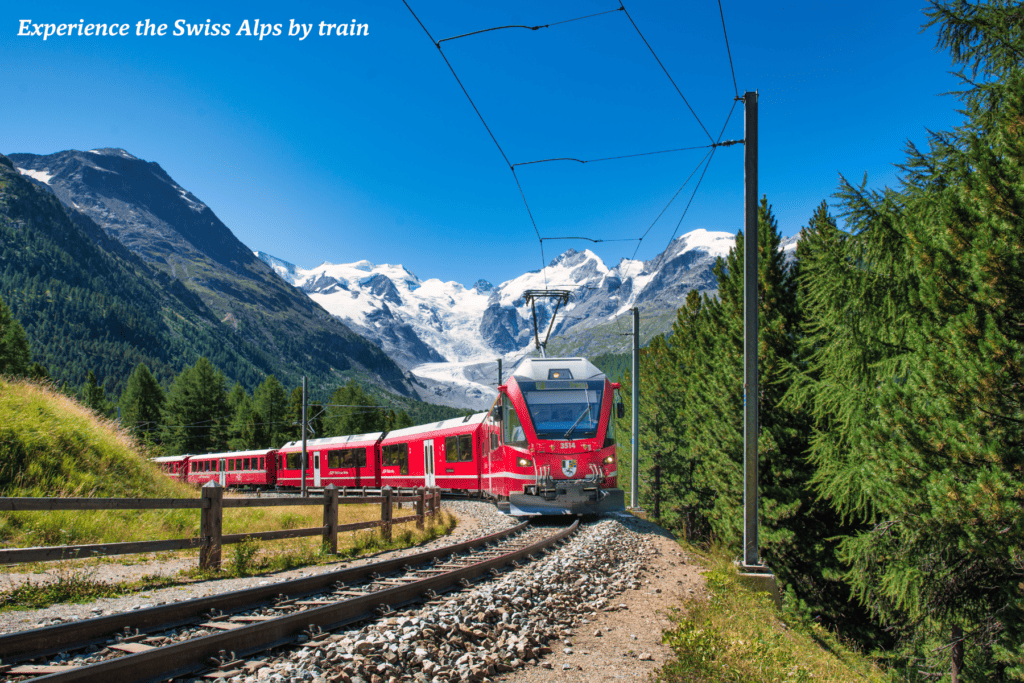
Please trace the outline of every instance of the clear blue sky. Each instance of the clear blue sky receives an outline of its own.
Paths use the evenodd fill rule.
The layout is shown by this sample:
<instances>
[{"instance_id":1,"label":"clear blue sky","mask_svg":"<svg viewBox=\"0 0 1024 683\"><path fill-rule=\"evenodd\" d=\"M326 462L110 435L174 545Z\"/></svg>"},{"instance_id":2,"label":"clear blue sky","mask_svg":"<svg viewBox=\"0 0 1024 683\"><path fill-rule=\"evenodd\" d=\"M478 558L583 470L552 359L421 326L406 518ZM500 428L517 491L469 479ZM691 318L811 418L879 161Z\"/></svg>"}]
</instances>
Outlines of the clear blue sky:
<instances>
[{"instance_id":1,"label":"clear blue sky","mask_svg":"<svg viewBox=\"0 0 1024 683\"><path fill-rule=\"evenodd\" d=\"M73 148L121 147L160 166L213 209L243 243L305 267L360 259L403 264L422 278L502 281L541 266L540 247L511 172L436 49L401 0L332 2L160 3L8 0L0 5L0 151L46 154ZM760 91L760 190L772 201L784 236L796 234L820 201L830 199L841 173L859 181L866 171L871 186L893 185L907 139L923 144L927 129L947 129L958 123L957 99L939 94L957 87L948 55L935 50L934 30L921 33L923 2L722 0L738 89ZM510 28L443 43L446 54L512 163L552 157L595 158L709 144L706 136L622 11L535 31ZM707 151L703 149L582 165L564 161L516 169L541 235L621 239L641 236ZM717 1L628 0L626 8L708 130L717 138L735 97ZM616 8L619 0L564 0L560 2L408 0L435 39L505 24L547 24ZM681 228L735 231L742 221L742 146L718 149ZM22 21L77 24L130 23L130 36L18 36ZM643 241L637 258L651 258L665 248L688 201L695 177ZM543 246L547 261L568 247L593 249L611 265L633 254L637 242L549 242ZM175 21L231 25L228 36L172 36ZM319 36L319 22L346 24L368 24L368 36ZM283 25L281 36L237 36L242 21ZM145 19L169 25L165 36L134 36L135 24ZM722 139L743 137L743 105L736 109ZM287 35L290 20L315 26L305 41Z\"/></svg>"}]
</instances>

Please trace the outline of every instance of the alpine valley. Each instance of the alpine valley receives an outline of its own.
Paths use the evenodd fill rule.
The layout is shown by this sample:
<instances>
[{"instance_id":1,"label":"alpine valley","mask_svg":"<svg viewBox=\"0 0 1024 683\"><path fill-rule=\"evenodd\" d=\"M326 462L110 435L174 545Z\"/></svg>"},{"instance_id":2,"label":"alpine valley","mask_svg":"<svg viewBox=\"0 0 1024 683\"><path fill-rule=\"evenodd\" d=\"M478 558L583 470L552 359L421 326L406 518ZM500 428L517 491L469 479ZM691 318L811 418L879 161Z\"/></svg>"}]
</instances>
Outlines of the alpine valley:
<instances>
[{"instance_id":1,"label":"alpine valley","mask_svg":"<svg viewBox=\"0 0 1024 683\"><path fill-rule=\"evenodd\" d=\"M379 344L391 358L413 375L425 400L454 406L487 409L497 395L498 357L509 366L536 349L533 306L523 294L530 290L552 289L569 292L569 301L557 310L546 349L548 355L580 355L590 357L624 352L630 345L630 309L635 306L641 310L641 344L669 330L687 293L694 289L714 295L718 287L712 268L717 258L726 255L735 242L734 234L698 229L675 239L664 252L648 262L624 259L611 269L594 252L569 250L554 259L544 271L529 272L496 286L482 279L469 288L455 281L422 280L401 265L375 265L365 260L347 264L325 264L307 270L260 251L255 254L281 276L356 331ZM540 341L546 336L555 305L542 299L535 302ZM795 255L796 237L785 239L781 246L788 259Z\"/></svg>"},{"instance_id":2,"label":"alpine valley","mask_svg":"<svg viewBox=\"0 0 1024 683\"><path fill-rule=\"evenodd\" d=\"M496 395L498 357L504 359L506 371L520 358L535 352L533 309L523 293L548 288L570 293L554 317L546 354L596 356L629 350L630 308L641 310L641 343L669 330L689 290L714 294L718 286L711 266L735 244L733 234L695 230L678 238L652 261L623 260L610 268L592 251L565 251L541 271L530 272L498 285L481 280L468 287L454 281L423 280L400 265L375 265L365 260L306 269L244 246L201 200L173 180L157 163L144 161L120 148L47 154L11 154L0 159L0 294L28 331L35 353L57 380L77 384L85 370L96 369L108 392L117 393L137 362L145 362L162 381L204 354L230 379L251 388L271 373L291 387L306 373L321 390L353 378L390 396L476 410L488 407ZM555 305L544 298L535 304L541 341L545 338ZM788 238L781 247L790 259L795 252L796 238Z\"/></svg>"}]
</instances>

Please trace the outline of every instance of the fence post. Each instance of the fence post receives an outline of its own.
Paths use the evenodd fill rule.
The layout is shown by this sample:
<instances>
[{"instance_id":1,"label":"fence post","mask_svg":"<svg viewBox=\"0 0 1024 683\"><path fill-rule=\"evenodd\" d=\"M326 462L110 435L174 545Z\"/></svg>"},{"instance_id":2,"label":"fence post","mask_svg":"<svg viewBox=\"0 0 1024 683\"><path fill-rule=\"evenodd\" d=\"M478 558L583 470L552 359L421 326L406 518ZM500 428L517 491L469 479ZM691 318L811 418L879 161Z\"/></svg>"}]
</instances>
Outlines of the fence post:
<instances>
[{"instance_id":1,"label":"fence post","mask_svg":"<svg viewBox=\"0 0 1024 683\"><path fill-rule=\"evenodd\" d=\"M436 518L438 514L440 509L440 489L435 489L433 493L433 512Z\"/></svg>"},{"instance_id":2,"label":"fence post","mask_svg":"<svg viewBox=\"0 0 1024 683\"><path fill-rule=\"evenodd\" d=\"M417 500L416 501L416 528L422 530L424 527L424 518L426 494L426 490L423 488L418 488L416 491Z\"/></svg>"},{"instance_id":3,"label":"fence post","mask_svg":"<svg viewBox=\"0 0 1024 683\"><path fill-rule=\"evenodd\" d=\"M383 498L381 510L381 520L383 523L381 527L383 539L387 542L391 542L392 538L392 521L393 517L392 504L392 491L391 487L385 487L382 491Z\"/></svg>"},{"instance_id":4,"label":"fence post","mask_svg":"<svg viewBox=\"0 0 1024 683\"><path fill-rule=\"evenodd\" d=\"M210 481L202 487L202 498L209 501L209 507L204 506L201 510L201 524L200 535L203 541L200 551L200 569L207 570L219 570L221 566L221 542L223 515L223 489L214 481Z\"/></svg>"},{"instance_id":5,"label":"fence post","mask_svg":"<svg viewBox=\"0 0 1024 683\"><path fill-rule=\"evenodd\" d=\"M323 522L324 526L323 537L323 544L330 547L331 554L337 554L339 492L333 484L329 484L324 490L324 507Z\"/></svg>"}]
</instances>

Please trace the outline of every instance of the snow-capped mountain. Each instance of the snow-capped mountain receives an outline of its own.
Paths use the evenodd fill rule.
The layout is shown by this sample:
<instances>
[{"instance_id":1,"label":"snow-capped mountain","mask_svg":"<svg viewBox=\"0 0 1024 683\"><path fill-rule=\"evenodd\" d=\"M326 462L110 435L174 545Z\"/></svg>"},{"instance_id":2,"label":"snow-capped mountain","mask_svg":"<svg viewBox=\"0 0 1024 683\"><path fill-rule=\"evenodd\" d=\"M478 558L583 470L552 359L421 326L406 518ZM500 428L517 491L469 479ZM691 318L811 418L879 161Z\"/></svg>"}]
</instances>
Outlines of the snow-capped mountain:
<instances>
[{"instance_id":1,"label":"snow-capped mountain","mask_svg":"<svg viewBox=\"0 0 1024 683\"><path fill-rule=\"evenodd\" d=\"M524 298L525 291L546 289L570 291L569 302L559 309L551 338L562 354L593 353L594 330L606 327L635 306L648 313L675 312L691 289L712 292L718 288L711 268L718 257L725 256L736 241L731 233L696 230L677 238L664 252L649 262L624 260L610 269L594 252L569 250L554 259L544 271L530 272L496 286L482 280L468 288L458 282L419 278L401 265L376 265L364 260L347 264L324 264L307 270L262 252L254 253L277 273L360 334L377 342L399 365L411 371L430 400L453 405L485 409L496 396L498 356L510 364L534 350L534 336L531 305ZM544 335L554 304L537 301L538 322ZM795 248L796 239L792 237L781 245L789 256ZM646 339L666 330L649 328Z\"/></svg>"}]
</instances>

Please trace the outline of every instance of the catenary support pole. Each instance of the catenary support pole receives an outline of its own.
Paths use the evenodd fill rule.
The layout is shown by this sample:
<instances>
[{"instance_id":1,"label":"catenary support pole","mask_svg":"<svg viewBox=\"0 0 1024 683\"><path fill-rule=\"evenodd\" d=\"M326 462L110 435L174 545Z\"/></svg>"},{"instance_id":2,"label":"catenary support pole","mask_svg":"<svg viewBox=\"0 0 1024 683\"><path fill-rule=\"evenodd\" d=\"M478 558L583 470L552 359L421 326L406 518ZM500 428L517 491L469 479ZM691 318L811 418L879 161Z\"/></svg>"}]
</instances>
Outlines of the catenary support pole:
<instances>
[{"instance_id":1,"label":"catenary support pole","mask_svg":"<svg viewBox=\"0 0 1024 683\"><path fill-rule=\"evenodd\" d=\"M498 385L499 387L502 383L503 378L502 373L502 358L497 358L498 376Z\"/></svg>"},{"instance_id":2,"label":"catenary support pole","mask_svg":"<svg viewBox=\"0 0 1024 683\"><path fill-rule=\"evenodd\" d=\"M743 563L748 566L759 565L758 520L758 368L757 364L758 348L758 143L757 92L746 92L744 96L745 114L744 157L744 177L745 181L744 224L744 548Z\"/></svg>"},{"instance_id":3,"label":"catenary support pole","mask_svg":"<svg viewBox=\"0 0 1024 683\"><path fill-rule=\"evenodd\" d=\"M633 349L631 374L632 394L632 417L631 440L632 449L631 468L631 507L639 509L639 493L638 489L639 473L639 443L638 439L639 423L639 309L635 307L632 309L633 319Z\"/></svg>"},{"instance_id":4,"label":"catenary support pole","mask_svg":"<svg viewBox=\"0 0 1024 683\"><path fill-rule=\"evenodd\" d=\"M307 495L306 479L307 451L307 381L306 376L302 376L302 443L301 466L301 494L303 498Z\"/></svg>"}]
</instances>

